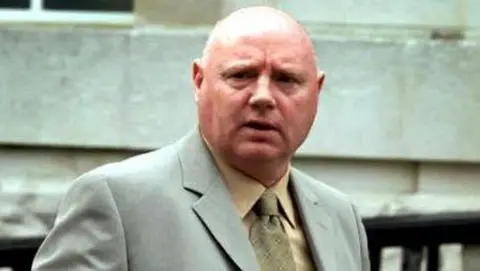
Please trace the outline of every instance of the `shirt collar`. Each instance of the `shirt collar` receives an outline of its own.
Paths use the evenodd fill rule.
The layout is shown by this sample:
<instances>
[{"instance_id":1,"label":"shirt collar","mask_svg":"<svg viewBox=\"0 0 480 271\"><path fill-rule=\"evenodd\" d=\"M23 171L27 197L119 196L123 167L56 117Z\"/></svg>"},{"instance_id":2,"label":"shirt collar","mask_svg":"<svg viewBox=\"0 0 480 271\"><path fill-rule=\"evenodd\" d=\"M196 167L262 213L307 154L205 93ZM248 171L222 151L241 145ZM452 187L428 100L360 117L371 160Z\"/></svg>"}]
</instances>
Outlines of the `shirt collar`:
<instances>
[{"instance_id":1,"label":"shirt collar","mask_svg":"<svg viewBox=\"0 0 480 271\"><path fill-rule=\"evenodd\" d=\"M261 183L228 165L220 155L213 150L208 141L204 139L205 142L209 150L213 157L233 201L236 207L238 215L243 219L250 211L266 189ZM285 217L293 228L295 228L295 221L294 210L292 200L288 190L290 168L290 164L285 173L277 183L271 188L276 194L279 199L280 205Z\"/></svg>"}]
</instances>

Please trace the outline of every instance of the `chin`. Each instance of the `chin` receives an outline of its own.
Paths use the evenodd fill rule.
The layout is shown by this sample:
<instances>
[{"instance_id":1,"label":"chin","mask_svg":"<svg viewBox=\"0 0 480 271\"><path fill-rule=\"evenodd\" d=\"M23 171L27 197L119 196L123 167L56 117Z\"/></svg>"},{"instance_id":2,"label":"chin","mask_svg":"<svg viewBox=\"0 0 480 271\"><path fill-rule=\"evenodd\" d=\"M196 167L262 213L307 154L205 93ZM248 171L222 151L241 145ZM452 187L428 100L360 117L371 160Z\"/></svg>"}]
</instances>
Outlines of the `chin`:
<instances>
[{"instance_id":1,"label":"chin","mask_svg":"<svg viewBox=\"0 0 480 271\"><path fill-rule=\"evenodd\" d=\"M263 143L246 143L237 147L235 151L238 156L244 159L258 160L260 161L277 159L282 156L283 152L277 147L269 144Z\"/></svg>"}]
</instances>

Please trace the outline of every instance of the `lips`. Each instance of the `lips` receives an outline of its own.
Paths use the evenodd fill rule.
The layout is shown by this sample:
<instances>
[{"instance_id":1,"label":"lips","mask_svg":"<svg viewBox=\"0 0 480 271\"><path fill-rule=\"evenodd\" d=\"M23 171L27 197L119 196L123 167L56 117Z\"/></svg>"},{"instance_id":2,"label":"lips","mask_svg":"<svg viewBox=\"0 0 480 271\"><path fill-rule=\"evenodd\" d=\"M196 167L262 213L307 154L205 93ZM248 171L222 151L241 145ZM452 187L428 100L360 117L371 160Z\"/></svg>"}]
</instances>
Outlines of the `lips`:
<instances>
[{"instance_id":1,"label":"lips","mask_svg":"<svg viewBox=\"0 0 480 271\"><path fill-rule=\"evenodd\" d=\"M249 121L245 123L244 126L253 129L263 131L273 130L277 130L277 127L273 124L268 122L260 121Z\"/></svg>"}]
</instances>

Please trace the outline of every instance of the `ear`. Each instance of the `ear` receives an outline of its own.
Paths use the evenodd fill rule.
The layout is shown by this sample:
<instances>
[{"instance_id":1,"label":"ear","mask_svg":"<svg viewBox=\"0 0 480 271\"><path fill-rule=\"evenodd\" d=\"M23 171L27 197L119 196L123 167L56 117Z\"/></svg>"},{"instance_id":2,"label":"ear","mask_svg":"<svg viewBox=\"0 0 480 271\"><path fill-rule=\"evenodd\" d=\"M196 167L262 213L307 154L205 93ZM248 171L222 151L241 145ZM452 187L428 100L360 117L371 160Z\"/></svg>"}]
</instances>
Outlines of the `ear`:
<instances>
[{"instance_id":1,"label":"ear","mask_svg":"<svg viewBox=\"0 0 480 271\"><path fill-rule=\"evenodd\" d=\"M198 99L201 89L204 77L203 70L202 62L200 59L196 59L193 61L192 70L192 78L195 90L194 97L195 95L195 101L198 101Z\"/></svg>"},{"instance_id":2,"label":"ear","mask_svg":"<svg viewBox=\"0 0 480 271\"><path fill-rule=\"evenodd\" d=\"M319 70L317 74L317 81L318 91L320 92L322 89L324 83L325 75L323 71Z\"/></svg>"}]
</instances>

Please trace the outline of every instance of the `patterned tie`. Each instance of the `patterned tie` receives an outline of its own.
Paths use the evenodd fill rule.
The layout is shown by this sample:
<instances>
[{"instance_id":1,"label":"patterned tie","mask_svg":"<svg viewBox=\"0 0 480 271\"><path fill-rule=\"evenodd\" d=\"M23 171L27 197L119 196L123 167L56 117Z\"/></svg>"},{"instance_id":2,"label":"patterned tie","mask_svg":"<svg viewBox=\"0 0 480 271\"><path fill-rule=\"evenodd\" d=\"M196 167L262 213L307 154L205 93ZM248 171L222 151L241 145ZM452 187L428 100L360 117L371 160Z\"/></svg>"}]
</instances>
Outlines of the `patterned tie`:
<instances>
[{"instance_id":1,"label":"patterned tie","mask_svg":"<svg viewBox=\"0 0 480 271\"><path fill-rule=\"evenodd\" d=\"M278 208L278 199L272 190L267 189L262 195L255 205L254 208L257 218L250 230L250 240L255 250L257 259L260 265L262 271L291 271L295 270L295 264L287 236L283 229Z\"/></svg>"}]
</instances>

